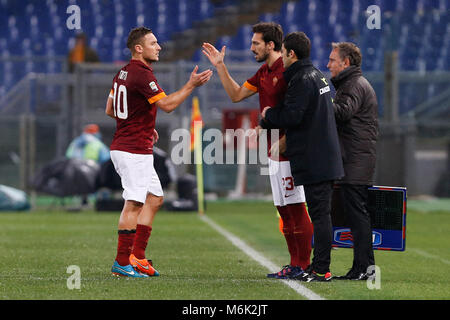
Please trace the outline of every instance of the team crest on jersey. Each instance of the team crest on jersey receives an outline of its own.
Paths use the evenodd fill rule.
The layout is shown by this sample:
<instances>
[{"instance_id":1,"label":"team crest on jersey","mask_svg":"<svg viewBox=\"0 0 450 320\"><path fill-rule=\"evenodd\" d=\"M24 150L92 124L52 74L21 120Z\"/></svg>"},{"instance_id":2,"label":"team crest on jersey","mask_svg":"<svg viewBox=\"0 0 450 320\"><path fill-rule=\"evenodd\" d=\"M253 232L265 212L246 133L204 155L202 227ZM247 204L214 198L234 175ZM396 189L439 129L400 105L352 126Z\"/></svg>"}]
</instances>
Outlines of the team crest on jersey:
<instances>
[{"instance_id":1,"label":"team crest on jersey","mask_svg":"<svg viewBox=\"0 0 450 320\"><path fill-rule=\"evenodd\" d=\"M150 84L149 82L149 85L153 92L157 92L158 90L158 88L155 82L153 80Z\"/></svg>"},{"instance_id":2,"label":"team crest on jersey","mask_svg":"<svg viewBox=\"0 0 450 320\"><path fill-rule=\"evenodd\" d=\"M278 81L278 79L279 78L275 77L273 79L273 86L275 87Z\"/></svg>"}]
</instances>

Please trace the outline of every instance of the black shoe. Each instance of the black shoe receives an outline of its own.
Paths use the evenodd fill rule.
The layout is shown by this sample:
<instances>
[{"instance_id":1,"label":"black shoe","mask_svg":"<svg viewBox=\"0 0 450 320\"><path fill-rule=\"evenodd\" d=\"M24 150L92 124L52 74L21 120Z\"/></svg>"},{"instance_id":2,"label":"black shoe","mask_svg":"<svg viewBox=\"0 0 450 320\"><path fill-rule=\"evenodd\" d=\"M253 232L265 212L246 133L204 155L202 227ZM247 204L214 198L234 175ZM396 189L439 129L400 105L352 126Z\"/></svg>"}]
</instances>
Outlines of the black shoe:
<instances>
[{"instance_id":1,"label":"black shoe","mask_svg":"<svg viewBox=\"0 0 450 320\"><path fill-rule=\"evenodd\" d=\"M366 271L355 273L357 274L352 274L351 278L350 276L349 279L350 280L361 281L365 281L369 279L374 280L376 275L374 270L370 273Z\"/></svg>"},{"instance_id":2,"label":"black shoe","mask_svg":"<svg viewBox=\"0 0 450 320\"><path fill-rule=\"evenodd\" d=\"M347 274L340 276L335 276L334 279L339 280L349 280L349 279L353 274L357 274L356 273L354 269L350 269L347 273Z\"/></svg>"},{"instance_id":3,"label":"black shoe","mask_svg":"<svg viewBox=\"0 0 450 320\"><path fill-rule=\"evenodd\" d=\"M323 274L320 274L314 271L312 271L309 275L305 281L308 282L330 282L333 277L330 271Z\"/></svg>"},{"instance_id":4,"label":"black shoe","mask_svg":"<svg viewBox=\"0 0 450 320\"><path fill-rule=\"evenodd\" d=\"M367 273L368 272L361 272L357 274L352 277L349 277L349 280L357 281L361 281L365 280L364 281L368 279L369 277Z\"/></svg>"},{"instance_id":5,"label":"black shoe","mask_svg":"<svg viewBox=\"0 0 450 320\"><path fill-rule=\"evenodd\" d=\"M355 269L350 269L346 275L342 276L338 276L334 277L334 279L339 280L353 280L355 281L366 280L368 279L370 275L366 272L362 272L354 270Z\"/></svg>"}]
</instances>

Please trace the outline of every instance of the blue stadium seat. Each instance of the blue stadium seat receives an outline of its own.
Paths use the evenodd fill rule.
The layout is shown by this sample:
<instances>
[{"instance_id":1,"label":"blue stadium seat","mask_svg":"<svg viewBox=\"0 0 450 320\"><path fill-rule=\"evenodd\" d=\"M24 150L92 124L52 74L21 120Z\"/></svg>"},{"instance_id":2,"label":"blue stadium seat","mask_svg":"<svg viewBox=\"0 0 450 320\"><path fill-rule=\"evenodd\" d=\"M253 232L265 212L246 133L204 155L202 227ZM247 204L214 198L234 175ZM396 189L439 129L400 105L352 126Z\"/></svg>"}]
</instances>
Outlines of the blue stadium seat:
<instances>
[{"instance_id":1,"label":"blue stadium seat","mask_svg":"<svg viewBox=\"0 0 450 320\"><path fill-rule=\"evenodd\" d=\"M227 49L230 48L232 36L223 36L219 38L213 45L220 50L223 46L227 46Z\"/></svg>"},{"instance_id":2,"label":"blue stadium seat","mask_svg":"<svg viewBox=\"0 0 450 320\"><path fill-rule=\"evenodd\" d=\"M251 39L253 35L251 27L251 25L247 25L240 27L236 35L230 39L229 48L233 50L249 50L251 43Z\"/></svg>"},{"instance_id":3,"label":"blue stadium seat","mask_svg":"<svg viewBox=\"0 0 450 320\"><path fill-rule=\"evenodd\" d=\"M377 3L374 3L380 6L380 9L382 13L389 12L395 12L397 9L397 7L399 4L400 6L402 1L382 0L381 1L377 1Z\"/></svg>"},{"instance_id":4,"label":"blue stadium seat","mask_svg":"<svg viewBox=\"0 0 450 320\"><path fill-rule=\"evenodd\" d=\"M54 40L51 38L46 38L43 45L43 54L46 56L54 56L56 55L55 46Z\"/></svg>"},{"instance_id":5,"label":"blue stadium seat","mask_svg":"<svg viewBox=\"0 0 450 320\"><path fill-rule=\"evenodd\" d=\"M12 40L11 38L8 42L8 50L10 55L16 55L14 56L22 55L22 41L18 39Z\"/></svg>"},{"instance_id":6,"label":"blue stadium seat","mask_svg":"<svg viewBox=\"0 0 450 320\"><path fill-rule=\"evenodd\" d=\"M307 22L309 14L309 7L307 1L298 1L296 5L294 11L295 17L294 19L298 22L296 23L300 25L303 24L307 24Z\"/></svg>"},{"instance_id":7,"label":"blue stadium seat","mask_svg":"<svg viewBox=\"0 0 450 320\"><path fill-rule=\"evenodd\" d=\"M441 3L446 4L444 3L449 1L431 0L422 1L424 0L420 1L423 3L424 10L428 10L439 9L441 4Z\"/></svg>"},{"instance_id":8,"label":"blue stadium seat","mask_svg":"<svg viewBox=\"0 0 450 320\"><path fill-rule=\"evenodd\" d=\"M279 13L265 13L259 16L259 21L270 22L275 22L280 24L281 26L281 18Z\"/></svg>"},{"instance_id":9,"label":"blue stadium seat","mask_svg":"<svg viewBox=\"0 0 450 320\"><path fill-rule=\"evenodd\" d=\"M283 4L280 11L280 23L284 29L289 25L295 24L297 23L295 13L296 7L298 3L298 2L294 1L290 1Z\"/></svg>"},{"instance_id":10,"label":"blue stadium seat","mask_svg":"<svg viewBox=\"0 0 450 320\"><path fill-rule=\"evenodd\" d=\"M309 10L308 18L311 19L313 18L316 19L316 22L322 22L327 20L330 15L330 1L323 1L307 0L308 4L308 12Z\"/></svg>"},{"instance_id":11,"label":"blue stadium seat","mask_svg":"<svg viewBox=\"0 0 450 320\"><path fill-rule=\"evenodd\" d=\"M0 2L0 30L6 30L6 28L8 27L8 23L7 25L9 15L8 12L7 3L5 2Z\"/></svg>"},{"instance_id":12,"label":"blue stadium seat","mask_svg":"<svg viewBox=\"0 0 450 320\"><path fill-rule=\"evenodd\" d=\"M5 85L5 67L4 69L5 63L0 63L0 97L1 97L7 93L7 88ZM5 57L6 59L6 53L2 51L1 47L0 50L0 58ZM1 40L3 39L0 39L0 47L1 45Z\"/></svg>"},{"instance_id":13,"label":"blue stadium seat","mask_svg":"<svg viewBox=\"0 0 450 320\"><path fill-rule=\"evenodd\" d=\"M189 29L192 27L192 17L190 14L189 8L189 4L187 0L180 0L178 4L178 29L179 31Z\"/></svg>"},{"instance_id":14,"label":"blue stadium seat","mask_svg":"<svg viewBox=\"0 0 450 320\"><path fill-rule=\"evenodd\" d=\"M199 0L197 1L189 1L188 4L188 9L192 17L192 21L200 21L212 16L214 12L214 7L209 0Z\"/></svg>"},{"instance_id":15,"label":"blue stadium seat","mask_svg":"<svg viewBox=\"0 0 450 320\"><path fill-rule=\"evenodd\" d=\"M411 13L416 12L417 12L417 0L403 0L404 4L404 11Z\"/></svg>"},{"instance_id":16,"label":"blue stadium seat","mask_svg":"<svg viewBox=\"0 0 450 320\"><path fill-rule=\"evenodd\" d=\"M20 77L20 74L14 72L13 67L14 66L12 62L6 62L4 65L4 81L3 83L6 88L10 88L14 85L15 81L14 76L17 75Z\"/></svg>"},{"instance_id":17,"label":"blue stadium seat","mask_svg":"<svg viewBox=\"0 0 450 320\"><path fill-rule=\"evenodd\" d=\"M108 61L113 61L112 48L113 38L106 37L102 37L100 38L99 39L98 44L99 50L98 48L97 53L101 61L107 62Z\"/></svg>"},{"instance_id":18,"label":"blue stadium seat","mask_svg":"<svg viewBox=\"0 0 450 320\"><path fill-rule=\"evenodd\" d=\"M159 11L159 14L162 14L162 11L166 16L165 23L165 27L167 34L168 39L170 39L170 35L173 33L181 31L181 29L178 17L179 15L179 4L177 0L158 0L158 2L163 3L166 5L165 10Z\"/></svg>"},{"instance_id":19,"label":"blue stadium seat","mask_svg":"<svg viewBox=\"0 0 450 320\"><path fill-rule=\"evenodd\" d=\"M9 46L9 44L6 38L1 37L0 40L0 57L2 57L8 55L9 55L8 44Z\"/></svg>"}]
</instances>

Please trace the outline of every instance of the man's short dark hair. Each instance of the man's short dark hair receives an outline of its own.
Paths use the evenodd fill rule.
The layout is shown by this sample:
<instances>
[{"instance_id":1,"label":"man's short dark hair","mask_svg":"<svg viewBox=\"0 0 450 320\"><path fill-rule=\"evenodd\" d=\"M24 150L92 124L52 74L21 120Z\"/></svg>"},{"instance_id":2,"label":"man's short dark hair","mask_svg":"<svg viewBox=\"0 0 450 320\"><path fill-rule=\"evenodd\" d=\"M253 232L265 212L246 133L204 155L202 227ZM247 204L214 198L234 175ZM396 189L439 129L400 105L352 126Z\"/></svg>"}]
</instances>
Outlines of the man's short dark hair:
<instances>
[{"instance_id":1,"label":"man's short dark hair","mask_svg":"<svg viewBox=\"0 0 450 320\"><path fill-rule=\"evenodd\" d=\"M278 24L273 22L261 22L254 25L253 25L252 29L253 33L261 33L263 38L264 42L267 43L271 41L274 43L274 51L280 51L281 49L283 35L283 31L281 25Z\"/></svg>"},{"instance_id":2,"label":"man's short dark hair","mask_svg":"<svg viewBox=\"0 0 450 320\"><path fill-rule=\"evenodd\" d=\"M334 43L333 41L332 46L333 49L338 49L341 60L345 60L345 58L349 58L350 65L354 65L360 67L362 63L362 55L360 49L354 44L350 42L342 42Z\"/></svg>"},{"instance_id":3,"label":"man's short dark hair","mask_svg":"<svg viewBox=\"0 0 450 320\"><path fill-rule=\"evenodd\" d=\"M309 58L310 55L311 45L310 39L308 38L304 32L297 31L299 32L293 32L289 34L284 38L283 43L286 50L288 52L292 49L296 55L298 59L302 59Z\"/></svg>"},{"instance_id":4,"label":"man's short dark hair","mask_svg":"<svg viewBox=\"0 0 450 320\"><path fill-rule=\"evenodd\" d=\"M135 45L140 44L143 37L149 33L152 33L152 30L148 28L144 27L138 27L131 30L128 36L127 43L127 47L131 50L129 51L134 52L134 49Z\"/></svg>"}]
</instances>

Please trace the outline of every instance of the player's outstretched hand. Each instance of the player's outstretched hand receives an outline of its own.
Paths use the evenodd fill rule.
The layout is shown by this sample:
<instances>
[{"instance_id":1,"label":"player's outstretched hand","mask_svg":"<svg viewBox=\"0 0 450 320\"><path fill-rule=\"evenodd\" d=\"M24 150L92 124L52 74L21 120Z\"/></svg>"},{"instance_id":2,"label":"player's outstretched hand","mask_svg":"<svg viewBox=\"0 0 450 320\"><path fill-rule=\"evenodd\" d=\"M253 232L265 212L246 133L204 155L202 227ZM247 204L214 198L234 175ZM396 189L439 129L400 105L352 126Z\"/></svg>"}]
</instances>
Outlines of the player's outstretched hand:
<instances>
[{"instance_id":1,"label":"player's outstretched hand","mask_svg":"<svg viewBox=\"0 0 450 320\"><path fill-rule=\"evenodd\" d=\"M202 47L202 51L204 55L208 58L213 65L213 66L217 67L218 63L223 63L225 54L226 46L223 46L220 52L212 45L209 43L203 43Z\"/></svg>"},{"instance_id":2,"label":"player's outstretched hand","mask_svg":"<svg viewBox=\"0 0 450 320\"><path fill-rule=\"evenodd\" d=\"M189 81L196 87L202 86L203 85L210 80L211 77L213 73L210 69L208 69L200 73L197 73L198 69L198 65L197 64L191 74L190 79Z\"/></svg>"}]
</instances>

